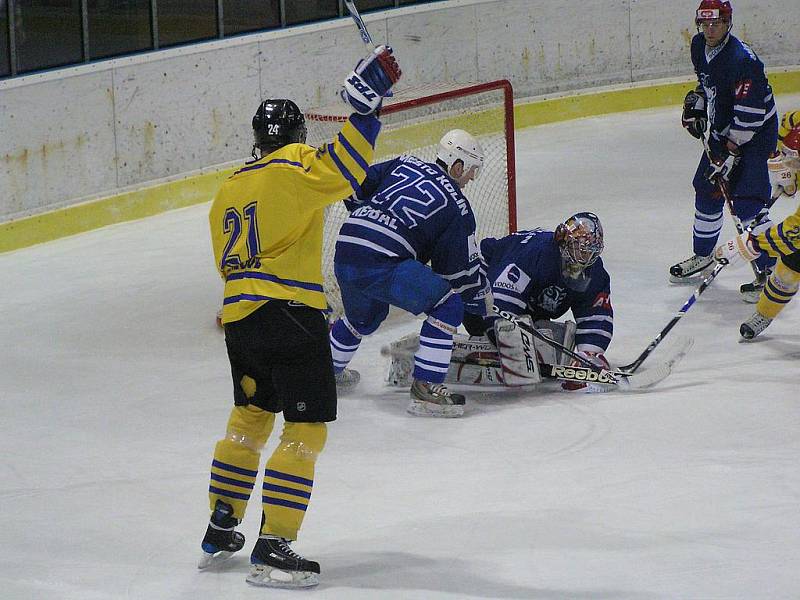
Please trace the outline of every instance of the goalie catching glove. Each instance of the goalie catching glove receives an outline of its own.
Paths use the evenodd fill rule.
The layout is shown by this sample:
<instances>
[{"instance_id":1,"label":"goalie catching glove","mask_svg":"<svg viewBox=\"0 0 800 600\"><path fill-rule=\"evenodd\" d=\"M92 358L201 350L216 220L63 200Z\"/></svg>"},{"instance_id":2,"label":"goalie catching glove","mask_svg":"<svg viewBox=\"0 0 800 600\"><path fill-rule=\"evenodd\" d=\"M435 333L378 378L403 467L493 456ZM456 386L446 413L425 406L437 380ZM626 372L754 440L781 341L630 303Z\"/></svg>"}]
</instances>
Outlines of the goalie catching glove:
<instances>
[{"instance_id":1,"label":"goalie catching glove","mask_svg":"<svg viewBox=\"0 0 800 600\"><path fill-rule=\"evenodd\" d=\"M697 88L688 92L685 97L683 106L682 119L682 126L694 137L698 139L703 139L707 126L708 119L706 109L706 98L705 93L702 87L698 86Z\"/></svg>"},{"instance_id":2,"label":"goalie catching glove","mask_svg":"<svg viewBox=\"0 0 800 600\"><path fill-rule=\"evenodd\" d=\"M716 247L714 251L714 259L718 262L733 264L743 259L748 262L751 262L759 257L761 252L755 239L750 233L746 232Z\"/></svg>"},{"instance_id":3,"label":"goalie catching glove","mask_svg":"<svg viewBox=\"0 0 800 600\"><path fill-rule=\"evenodd\" d=\"M369 56L359 62L353 72L346 78L340 94L342 99L360 114L365 115L371 114L379 108L384 97L388 94L392 87L400 78L402 73L393 55L390 47L382 45L377 47Z\"/></svg>"}]
</instances>

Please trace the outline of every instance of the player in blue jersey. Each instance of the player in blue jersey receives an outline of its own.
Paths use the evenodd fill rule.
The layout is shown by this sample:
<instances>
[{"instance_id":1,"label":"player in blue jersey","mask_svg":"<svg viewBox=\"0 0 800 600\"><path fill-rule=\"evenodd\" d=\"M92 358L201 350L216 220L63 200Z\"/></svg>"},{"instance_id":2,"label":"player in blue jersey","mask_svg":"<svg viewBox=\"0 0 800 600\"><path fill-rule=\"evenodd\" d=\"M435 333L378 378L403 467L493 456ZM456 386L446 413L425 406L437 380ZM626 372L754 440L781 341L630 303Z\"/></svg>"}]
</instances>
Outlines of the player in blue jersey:
<instances>
[{"instance_id":1,"label":"player in blue jersey","mask_svg":"<svg viewBox=\"0 0 800 600\"><path fill-rule=\"evenodd\" d=\"M696 279L713 265L713 251L723 225L723 197L719 187L725 185L729 189L735 215L741 220L743 226L757 233L769 227L770 182L767 161L776 147L778 127L777 113L772 91L764 71L764 66L751 48L732 35L732 6L727 0L702 0L696 12L696 23L699 31L691 42L691 56L699 86L687 94L684 102L682 124L692 136L702 140L708 127L710 159L704 152L694 176L695 202L695 216L693 234L693 256L670 267L671 282L684 282ZM741 287L742 299L755 303L766 279L764 275ZM764 254L755 264L764 274L774 265L774 259Z\"/></svg>"},{"instance_id":2,"label":"player in blue jersey","mask_svg":"<svg viewBox=\"0 0 800 600\"><path fill-rule=\"evenodd\" d=\"M341 228L336 243L334 261L335 272L341 291L344 315L333 324L330 337L335 372L343 370L353 357L363 337L374 332L388 315L390 306L396 306L416 315L427 314L420 333L420 348L415 357L414 380L411 386L409 412L423 416L456 417L463 414L465 399L463 395L451 393L444 384L453 344L453 335L462 320L465 300L481 305L480 312L486 313L488 285L480 267L475 217L462 188L479 176L484 160L484 153L479 142L465 130L452 130L443 136L438 148L436 162L429 163L408 154L370 167L366 179L357 192L351 214Z\"/></svg>"},{"instance_id":3,"label":"player in blue jersey","mask_svg":"<svg viewBox=\"0 0 800 600\"><path fill-rule=\"evenodd\" d=\"M613 337L613 309L610 297L610 278L600 257L604 246L602 224L595 213L581 212L570 217L553 231L538 229L516 232L502 238L485 238L480 245L495 306L518 317L528 317L530 323L556 319L571 311L576 323L574 335L575 350L585 358L604 368L610 367L604 355ZM488 316L474 315L468 311L464 319L464 324L471 336L487 335L496 347L503 346L505 354L513 358L513 345L497 339L510 324L494 314ZM584 384L564 383L567 390L585 389Z\"/></svg>"}]
</instances>

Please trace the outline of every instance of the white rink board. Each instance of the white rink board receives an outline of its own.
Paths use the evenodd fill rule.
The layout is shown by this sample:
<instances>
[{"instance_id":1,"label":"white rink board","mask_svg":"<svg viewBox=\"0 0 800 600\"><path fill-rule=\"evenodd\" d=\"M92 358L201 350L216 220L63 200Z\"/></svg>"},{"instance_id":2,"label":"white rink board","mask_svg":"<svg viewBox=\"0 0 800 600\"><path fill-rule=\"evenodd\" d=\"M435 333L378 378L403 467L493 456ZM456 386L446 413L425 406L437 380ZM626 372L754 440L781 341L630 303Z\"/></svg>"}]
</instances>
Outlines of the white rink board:
<instances>
[{"instance_id":1,"label":"white rink board","mask_svg":"<svg viewBox=\"0 0 800 600\"><path fill-rule=\"evenodd\" d=\"M249 154L251 133L248 125L261 97L292 97L304 109L329 103L364 48L350 18L217 41L0 81L0 222L73 203L239 159ZM511 80L518 98L605 85L692 74L688 51L696 0L597 0L579 3L564 3L547 0L454 0L364 15L375 42L390 41L405 73L401 86L444 81L466 82L504 78ZM769 67L797 64L800 53L800 2L740 0L735 3L735 32L751 42Z\"/></svg>"},{"instance_id":2,"label":"white rink board","mask_svg":"<svg viewBox=\"0 0 800 600\"><path fill-rule=\"evenodd\" d=\"M0 497L6 510L0 578L4 600L797 600L800 565L800 415L797 392L800 351L800 298L795 298L757 343L738 344L738 324L754 310L738 299L738 285L753 276L746 265L726 268L647 361L660 360L673 335L695 335L695 346L673 375L650 392L576 396L550 389L514 394L467 393L466 415L460 419L422 419L406 414L408 391L384 388L381 346L419 328L419 321L393 320L365 339L352 364L363 376L357 392L343 398L316 468L314 491L295 550L321 563L320 587L306 592L252 589L244 581L261 514L255 493L241 530L247 538L246 548L218 573L198 573L196 564L208 514L207 488L211 455L232 406L230 374L223 337L213 321L222 293L208 238L207 205L200 205L0 255L4 286L0 306L0 406ZM518 134L520 228L552 227L574 211L593 210L602 218L607 246L602 258L611 276L616 331L607 356L615 365L632 361L690 295L693 288L667 284L668 266L690 253L693 210L691 179L702 148L679 127L679 107L597 117L527 129ZM797 199L776 204L776 216L795 210ZM800 105L800 95L777 99L781 109ZM280 416L261 464L274 447L282 426Z\"/></svg>"}]
</instances>

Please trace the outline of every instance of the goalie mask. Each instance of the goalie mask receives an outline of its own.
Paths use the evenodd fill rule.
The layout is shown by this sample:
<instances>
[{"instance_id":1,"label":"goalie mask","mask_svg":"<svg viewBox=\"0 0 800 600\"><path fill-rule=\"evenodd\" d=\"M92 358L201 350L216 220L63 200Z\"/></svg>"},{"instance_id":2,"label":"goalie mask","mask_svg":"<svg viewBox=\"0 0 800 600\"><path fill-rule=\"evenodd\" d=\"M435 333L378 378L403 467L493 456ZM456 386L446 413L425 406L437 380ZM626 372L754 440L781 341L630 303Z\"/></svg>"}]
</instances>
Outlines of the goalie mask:
<instances>
[{"instance_id":1,"label":"goalie mask","mask_svg":"<svg viewBox=\"0 0 800 600\"><path fill-rule=\"evenodd\" d=\"M436 158L445 165L448 172L457 161L461 161L463 165L463 171L466 175L474 168L472 175L469 179L477 180L484 161L484 152L480 143L469 133L460 129L455 129L448 132L441 138Z\"/></svg>"},{"instance_id":2,"label":"goalie mask","mask_svg":"<svg viewBox=\"0 0 800 600\"><path fill-rule=\"evenodd\" d=\"M590 280L589 267L596 262L604 249L603 229L599 219L593 212L580 212L572 216L555 229L554 238L559 247L561 258L561 272L567 287L576 291L583 291L588 287Z\"/></svg>"},{"instance_id":3,"label":"goalie mask","mask_svg":"<svg viewBox=\"0 0 800 600\"><path fill-rule=\"evenodd\" d=\"M262 102L253 118L252 123L254 135L254 145L253 156L256 157L255 148L260 149L262 157L270 151L291 143L305 143L307 131L303 114L294 102L287 99L269 99Z\"/></svg>"}]
</instances>

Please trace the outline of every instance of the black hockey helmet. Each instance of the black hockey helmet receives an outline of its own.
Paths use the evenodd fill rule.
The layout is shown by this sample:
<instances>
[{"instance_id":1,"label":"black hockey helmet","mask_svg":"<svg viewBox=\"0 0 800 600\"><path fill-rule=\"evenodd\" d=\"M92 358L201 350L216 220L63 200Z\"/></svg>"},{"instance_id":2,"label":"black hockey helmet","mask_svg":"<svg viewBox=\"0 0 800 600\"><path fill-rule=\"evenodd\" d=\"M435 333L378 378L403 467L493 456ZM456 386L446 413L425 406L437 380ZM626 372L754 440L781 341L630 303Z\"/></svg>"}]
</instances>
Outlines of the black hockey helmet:
<instances>
[{"instance_id":1,"label":"black hockey helmet","mask_svg":"<svg viewBox=\"0 0 800 600\"><path fill-rule=\"evenodd\" d=\"M293 101L286 99L267 99L260 104L253 118L252 123L254 134L254 147L262 151L275 149L291 143L305 143L307 131L303 114Z\"/></svg>"}]
</instances>

